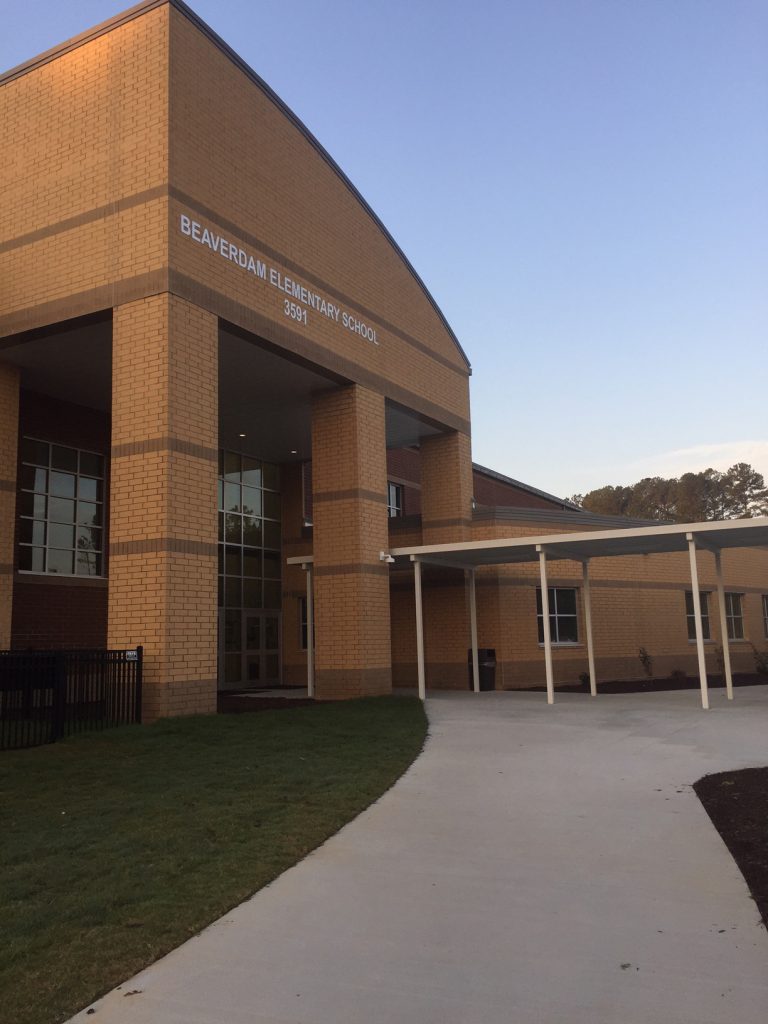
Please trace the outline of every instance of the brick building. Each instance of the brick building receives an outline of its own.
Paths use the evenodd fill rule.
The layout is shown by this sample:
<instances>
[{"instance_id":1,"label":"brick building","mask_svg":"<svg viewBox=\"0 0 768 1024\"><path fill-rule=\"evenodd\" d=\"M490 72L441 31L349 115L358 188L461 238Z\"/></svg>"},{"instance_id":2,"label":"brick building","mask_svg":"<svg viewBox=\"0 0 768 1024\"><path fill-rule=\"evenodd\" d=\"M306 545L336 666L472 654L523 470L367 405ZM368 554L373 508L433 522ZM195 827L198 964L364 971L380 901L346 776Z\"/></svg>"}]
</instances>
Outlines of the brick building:
<instances>
[{"instance_id":1,"label":"brick building","mask_svg":"<svg viewBox=\"0 0 768 1024\"><path fill-rule=\"evenodd\" d=\"M329 155L261 79L180 1L150 0L0 77L4 162L0 246L0 647L145 647L146 716L213 711L217 689L302 682L306 672L306 608L303 570L286 559L311 553L314 560L315 669L318 695L332 698L383 693L414 678L413 600L405 572L379 557L392 546L606 527L605 520L471 462L468 359L431 296L391 236ZM661 671L691 668L684 564L671 555L607 566L595 579L601 673L638 675L637 648L648 648ZM513 566L479 576L480 643L498 651L500 686L513 687L541 681L535 576ZM428 576L427 643L430 685L466 686L466 584L461 571ZM768 558L758 551L726 561L733 630L762 645L768 629ZM583 669L577 575L566 565L554 582L558 680L571 682ZM751 650L745 642L734 667L748 667Z\"/></svg>"}]
</instances>

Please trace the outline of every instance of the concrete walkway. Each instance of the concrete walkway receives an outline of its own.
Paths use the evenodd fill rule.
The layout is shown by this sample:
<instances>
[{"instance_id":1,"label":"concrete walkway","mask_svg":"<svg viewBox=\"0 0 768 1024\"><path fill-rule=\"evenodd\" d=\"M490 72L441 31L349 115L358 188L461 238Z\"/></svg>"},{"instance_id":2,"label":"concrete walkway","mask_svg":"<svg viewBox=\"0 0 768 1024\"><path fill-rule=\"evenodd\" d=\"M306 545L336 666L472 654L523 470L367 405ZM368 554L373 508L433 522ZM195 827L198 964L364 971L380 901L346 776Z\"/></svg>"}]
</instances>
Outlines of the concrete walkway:
<instances>
[{"instance_id":1,"label":"concrete walkway","mask_svg":"<svg viewBox=\"0 0 768 1024\"><path fill-rule=\"evenodd\" d=\"M700 710L694 690L642 695L562 696L552 709L539 694L441 694L427 701L432 731L424 753L393 790L315 853L191 941L73 1019L84 1024L550 1024L763 1024L768 1020L768 937L740 874L689 785L705 773L768 763L768 687L738 689L732 706L715 690L710 712Z\"/></svg>"}]
</instances>

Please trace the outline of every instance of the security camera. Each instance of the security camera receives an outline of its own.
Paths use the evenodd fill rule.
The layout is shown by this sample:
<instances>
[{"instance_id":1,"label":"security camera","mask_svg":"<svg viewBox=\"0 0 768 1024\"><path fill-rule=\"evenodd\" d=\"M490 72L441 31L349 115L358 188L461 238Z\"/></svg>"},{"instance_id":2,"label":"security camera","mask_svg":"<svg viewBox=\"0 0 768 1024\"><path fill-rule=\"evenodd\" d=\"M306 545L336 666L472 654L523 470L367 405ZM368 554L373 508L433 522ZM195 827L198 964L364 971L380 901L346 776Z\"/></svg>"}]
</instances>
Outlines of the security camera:
<instances>
[{"instance_id":1,"label":"security camera","mask_svg":"<svg viewBox=\"0 0 768 1024\"><path fill-rule=\"evenodd\" d=\"M386 552L382 550L379 555L380 561L387 563L394 563L395 561L394 557Z\"/></svg>"}]
</instances>

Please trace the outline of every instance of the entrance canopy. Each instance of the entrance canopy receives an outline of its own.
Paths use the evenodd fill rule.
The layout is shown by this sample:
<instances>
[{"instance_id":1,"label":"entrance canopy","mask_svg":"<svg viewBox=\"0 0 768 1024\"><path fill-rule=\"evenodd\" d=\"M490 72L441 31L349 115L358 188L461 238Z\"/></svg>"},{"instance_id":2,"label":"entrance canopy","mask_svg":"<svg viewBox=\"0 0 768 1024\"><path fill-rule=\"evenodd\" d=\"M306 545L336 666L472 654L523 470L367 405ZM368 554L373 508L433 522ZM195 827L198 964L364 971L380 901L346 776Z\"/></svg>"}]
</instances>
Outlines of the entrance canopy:
<instances>
[{"instance_id":1,"label":"entrance canopy","mask_svg":"<svg viewBox=\"0 0 768 1024\"><path fill-rule=\"evenodd\" d=\"M496 539L468 542L395 548L389 553L395 560L410 559L414 564L415 575L419 692L425 698L425 679L421 573L422 564L470 571L470 602L474 690L479 691L475 586L475 572L478 567L507 564L539 562L541 578L542 608L548 703L554 703L554 690L547 578L547 560L581 561L583 568L585 619L591 693L596 696L596 679L592 635L589 559L611 557L688 551L689 555L702 706L709 707L702 616L696 558L697 548L713 551L715 559L722 642L728 699L732 699L733 693L721 559L721 550L727 548L768 547L768 516L755 519L622 528L607 530Z\"/></svg>"}]
</instances>

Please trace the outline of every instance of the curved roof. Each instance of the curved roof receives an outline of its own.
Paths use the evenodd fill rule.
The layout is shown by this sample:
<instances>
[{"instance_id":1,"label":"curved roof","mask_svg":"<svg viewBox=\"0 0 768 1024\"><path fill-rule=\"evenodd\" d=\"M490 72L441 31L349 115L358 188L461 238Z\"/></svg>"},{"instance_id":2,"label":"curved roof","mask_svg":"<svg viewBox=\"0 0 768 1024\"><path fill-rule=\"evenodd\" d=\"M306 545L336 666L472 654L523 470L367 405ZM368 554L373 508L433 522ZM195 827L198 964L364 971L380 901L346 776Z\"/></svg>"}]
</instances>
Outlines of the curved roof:
<instances>
[{"instance_id":1,"label":"curved roof","mask_svg":"<svg viewBox=\"0 0 768 1024\"><path fill-rule=\"evenodd\" d=\"M189 20L247 76L251 79L266 96L303 135L354 196L396 252L425 295L455 345L471 374L471 363L436 301L394 238L369 204L336 162L301 120L274 91L241 57L182 0L144 0L142 2L47 51L40 55L0 75L0 85L7 83L108 32L125 23L166 4L176 9Z\"/></svg>"}]
</instances>

